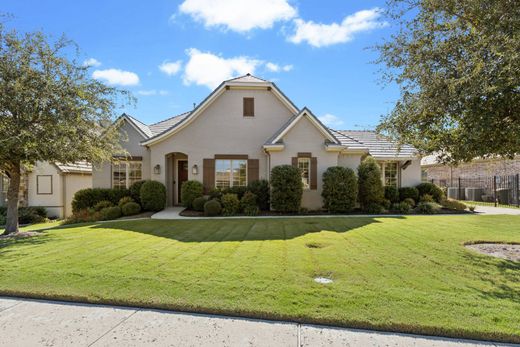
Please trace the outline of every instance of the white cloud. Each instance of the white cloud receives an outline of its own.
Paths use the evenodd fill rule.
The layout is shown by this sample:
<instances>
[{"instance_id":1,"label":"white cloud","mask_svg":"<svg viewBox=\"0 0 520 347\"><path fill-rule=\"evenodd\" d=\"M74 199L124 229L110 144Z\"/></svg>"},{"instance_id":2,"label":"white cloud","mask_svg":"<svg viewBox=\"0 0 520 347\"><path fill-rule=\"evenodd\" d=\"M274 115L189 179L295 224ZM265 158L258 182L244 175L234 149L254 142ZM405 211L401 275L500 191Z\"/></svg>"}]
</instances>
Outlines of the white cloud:
<instances>
[{"instance_id":1,"label":"white cloud","mask_svg":"<svg viewBox=\"0 0 520 347\"><path fill-rule=\"evenodd\" d=\"M120 70L121 69L107 69L105 70L95 70L93 73L93 78L103 80L112 85L131 86L139 84L139 78L137 74L132 72Z\"/></svg>"},{"instance_id":2,"label":"white cloud","mask_svg":"<svg viewBox=\"0 0 520 347\"><path fill-rule=\"evenodd\" d=\"M220 27L242 33L244 33L256 28L265 29L271 28L275 22L289 20L293 18L297 15L297 11L295 7L291 6L287 0L185 0L179 7L180 12L189 15L196 20L202 22L207 27Z\"/></svg>"},{"instance_id":3,"label":"white cloud","mask_svg":"<svg viewBox=\"0 0 520 347\"><path fill-rule=\"evenodd\" d=\"M325 125L331 127L333 127L338 126L343 124L343 120L340 118L334 115L330 114L326 114L317 118Z\"/></svg>"},{"instance_id":4,"label":"white cloud","mask_svg":"<svg viewBox=\"0 0 520 347\"><path fill-rule=\"evenodd\" d=\"M165 90L160 90L158 91L154 89L150 89L152 90L140 90L136 93L143 96L151 96L158 95L162 96L170 94Z\"/></svg>"},{"instance_id":5,"label":"white cloud","mask_svg":"<svg viewBox=\"0 0 520 347\"><path fill-rule=\"evenodd\" d=\"M382 9L377 8L359 11L344 18L341 23L324 24L311 21L305 21L301 19L294 19L296 29L293 35L288 37L288 41L298 44L302 42L306 42L310 45L316 47L320 47L343 43L350 41L354 38L354 34L361 32L386 26L386 22L378 20L382 13Z\"/></svg>"},{"instance_id":6,"label":"white cloud","mask_svg":"<svg viewBox=\"0 0 520 347\"><path fill-rule=\"evenodd\" d=\"M186 85L194 84L199 85L204 85L212 89L216 87L223 81L241 75L248 73L254 74L256 68L263 62L246 56L241 56L229 58L225 58L208 52L202 52L195 48L191 48L186 51L189 57L189 60L186 65L184 71L183 80Z\"/></svg>"},{"instance_id":7,"label":"white cloud","mask_svg":"<svg viewBox=\"0 0 520 347\"><path fill-rule=\"evenodd\" d=\"M277 64L271 62L267 62L265 65L266 69L269 71L274 72L278 72L282 71L287 72L292 70L293 69L293 65L285 65L281 66Z\"/></svg>"},{"instance_id":8,"label":"white cloud","mask_svg":"<svg viewBox=\"0 0 520 347\"><path fill-rule=\"evenodd\" d=\"M159 95L164 96L169 94L170 93L166 90L160 90L158 93Z\"/></svg>"},{"instance_id":9,"label":"white cloud","mask_svg":"<svg viewBox=\"0 0 520 347\"><path fill-rule=\"evenodd\" d=\"M176 74L180 71L182 64L183 63L179 60L175 62L168 62L166 61L159 65L159 69L163 72L169 76L175 75Z\"/></svg>"},{"instance_id":10,"label":"white cloud","mask_svg":"<svg viewBox=\"0 0 520 347\"><path fill-rule=\"evenodd\" d=\"M88 58L90 59L86 59L83 63L83 66L90 67L96 67L101 65L101 62L94 58Z\"/></svg>"}]
</instances>

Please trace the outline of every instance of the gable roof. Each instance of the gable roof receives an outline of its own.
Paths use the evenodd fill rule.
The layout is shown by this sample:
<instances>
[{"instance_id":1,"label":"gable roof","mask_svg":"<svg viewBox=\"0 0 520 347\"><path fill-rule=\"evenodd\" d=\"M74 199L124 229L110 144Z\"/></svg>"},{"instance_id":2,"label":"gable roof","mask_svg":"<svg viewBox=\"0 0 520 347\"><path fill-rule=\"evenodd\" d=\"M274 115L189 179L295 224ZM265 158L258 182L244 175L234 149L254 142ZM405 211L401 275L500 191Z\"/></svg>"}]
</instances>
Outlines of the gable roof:
<instances>
[{"instance_id":1,"label":"gable roof","mask_svg":"<svg viewBox=\"0 0 520 347\"><path fill-rule=\"evenodd\" d=\"M314 126L326 137L328 141L333 144L340 145L340 141L333 135L329 128L325 127L317 117L305 106L299 113L291 117L270 139L268 139L264 145L273 145L280 144L282 139L299 121L305 117L307 117Z\"/></svg>"},{"instance_id":2,"label":"gable roof","mask_svg":"<svg viewBox=\"0 0 520 347\"><path fill-rule=\"evenodd\" d=\"M146 139L153 135L152 134L152 133L148 126L135 118L125 113L123 113L114 123L116 126L121 123L121 122L126 121L139 133Z\"/></svg>"},{"instance_id":3,"label":"gable roof","mask_svg":"<svg viewBox=\"0 0 520 347\"><path fill-rule=\"evenodd\" d=\"M219 96L227 89L238 88L265 88L269 90L285 104L295 115L299 110L294 104L274 83L261 79L250 74L246 74L246 75L224 81L198 105L190 112L184 115L186 116L165 130L157 133L141 142L142 145L150 145L169 137L189 124L195 119Z\"/></svg>"},{"instance_id":4,"label":"gable roof","mask_svg":"<svg viewBox=\"0 0 520 347\"><path fill-rule=\"evenodd\" d=\"M397 159L408 159L417 157L418 153L416 149L409 145L403 145L399 148L396 143L384 136L376 133L375 131L340 130L335 130L334 133L338 134L338 137L342 143L348 147L352 148L357 146L361 146L368 149L369 154L376 158L383 159L387 158L390 159L396 158Z\"/></svg>"},{"instance_id":5,"label":"gable roof","mask_svg":"<svg viewBox=\"0 0 520 347\"><path fill-rule=\"evenodd\" d=\"M61 173L74 173L91 174L92 172L92 166L89 162L85 161L78 161L78 162L66 164L62 163L54 163L54 164L58 169Z\"/></svg>"},{"instance_id":6,"label":"gable roof","mask_svg":"<svg viewBox=\"0 0 520 347\"><path fill-rule=\"evenodd\" d=\"M191 112L186 112L179 115L174 116L162 121L149 125L152 134L150 137L160 134L174 127L181 122L187 117L188 117Z\"/></svg>"}]
</instances>

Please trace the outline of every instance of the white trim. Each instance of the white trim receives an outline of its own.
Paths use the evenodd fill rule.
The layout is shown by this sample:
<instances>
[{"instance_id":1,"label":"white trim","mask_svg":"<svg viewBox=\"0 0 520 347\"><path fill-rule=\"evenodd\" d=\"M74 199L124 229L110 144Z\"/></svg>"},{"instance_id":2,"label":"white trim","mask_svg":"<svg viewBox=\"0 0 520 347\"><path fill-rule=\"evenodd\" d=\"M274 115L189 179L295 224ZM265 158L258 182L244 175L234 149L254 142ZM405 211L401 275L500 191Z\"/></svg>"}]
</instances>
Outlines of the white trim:
<instances>
[{"instance_id":1,"label":"white trim","mask_svg":"<svg viewBox=\"0 0 520 347\"><path fill-rule=\"evenodd\" d=\"M117 163L111 162L111 188L114 189L114 165L125 165L125 188L122 189L127 189L131 186L130 181L130 164L134 164L137 163L141 165L140 170L141 174L141 178L137 181L143 180L143 162L137 160L127 161L121 160L123 161L118 161Z\"/></svg>"},{"instance_id":2,"label":"white trim","mask_svg":"<svg viewBox=\"0 0 520 347\"><path fill-rule=\"evenodd\" d=\"M325 146L325 150L328 152L342 152L345 150L346 146L342 145L332 144L326 144Z\"/></svg>"},{"instance_id":3,"label":"white trim","mask_svg":"<svg viewBox=\"0 0 520 347\"><path fill-rule=\"evenodd\" d=\"M276 152L283 151L285 147L285 145L283 144L274 144L272 145L263 145L264 150L268 152Z\"/></svg>"},{"instance_id":4,"label":"white trim","mask_svg":"<svg viewBox=\"0 0 520 347\"><path fill-rule=\"evenodd\" d=\"M218 189L220 188L218 187L217 186L217 161L230 161L230 175L229 188L234 187L233 182L233 162L236 161L245 161L246 166L245 171L245 184L244 186L238 185L238 187L247 187L248 183L248 159L231 159L221 158L219 159L215 159L214 182L214 187Z\"/></svg>"}]
</instances>

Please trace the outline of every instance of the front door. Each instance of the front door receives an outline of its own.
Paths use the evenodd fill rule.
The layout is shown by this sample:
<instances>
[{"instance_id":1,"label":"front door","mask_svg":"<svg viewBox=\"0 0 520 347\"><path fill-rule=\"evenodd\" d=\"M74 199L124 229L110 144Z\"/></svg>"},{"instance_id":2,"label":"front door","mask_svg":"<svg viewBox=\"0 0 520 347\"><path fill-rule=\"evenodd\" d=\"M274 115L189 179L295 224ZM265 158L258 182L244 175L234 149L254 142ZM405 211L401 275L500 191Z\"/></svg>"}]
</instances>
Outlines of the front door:
<instances>
[{"instance_id":1,"label":"front door","mask_svg":"<svg viewBox=\"0 0 520 347\"><path fill-rule=\"evenodd\" d=\"M183 182L187 181L188 179L188 164L187 160L178 160L177 165L178 170L177 177L177 198L178 204L182 204L181 197L181 189Z\"/></svg>"}]
</instances>

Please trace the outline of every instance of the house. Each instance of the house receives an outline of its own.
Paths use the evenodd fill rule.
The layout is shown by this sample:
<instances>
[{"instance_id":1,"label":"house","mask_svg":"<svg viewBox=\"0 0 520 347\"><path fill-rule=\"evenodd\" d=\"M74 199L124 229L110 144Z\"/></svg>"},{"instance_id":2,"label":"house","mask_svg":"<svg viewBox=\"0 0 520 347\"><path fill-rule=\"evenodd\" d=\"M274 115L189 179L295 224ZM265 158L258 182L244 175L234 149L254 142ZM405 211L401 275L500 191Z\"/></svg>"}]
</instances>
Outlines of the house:
<instances>
[{"instance_id":1,"label":"house","mask_svg":"<svg viewBox=\"0 0 520 347\"><path fill-rule=\"evenodd\" d=\"M223 82L193 110L151 125L147 125L124 113L115 123L126 137L122 144L128 153L125 157L115 155L113 161L100 164L93 172L93 187L124 188L139 180L150 179L164 183L167 188L167 200L169 205L181 204L180 189L185 180L197 180L203 183L207 193L211 189L245 185L253 180L268 179L272 168L285 163L301 168L304 187L302 206L311 209L321 208L322 175L327 168L338 165L356 169L364 156L371 155L380 162L382 169L382 180L386 185L401 186L413 186L421 182L420 159L413 147L403 145L399 152L396 145L370 131L344 131L328 129L307 107L300 109L273 83L249 74Z\"/></svg>"},{"instance_id":2,"label":"house","mask_svg":"<svg viewBox=\"0 0 520 347\"><path fill-rule=\"evenodd\" d=\"M48 217L64 218L72 214L71 204L74 195L78 190L92 187L92 167L90 163L84 162L80 162L72 164L67 164L43 162L38 162L31 169L24 172L21 178L19 201L19 206L38 206L45 207ZM2 175L0 182L0 206L5 205L7 198L7 192L9 181L8 177Z\"/></svg>"}]
</instances>

